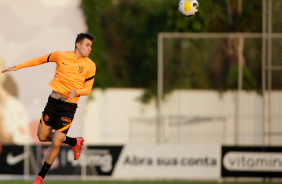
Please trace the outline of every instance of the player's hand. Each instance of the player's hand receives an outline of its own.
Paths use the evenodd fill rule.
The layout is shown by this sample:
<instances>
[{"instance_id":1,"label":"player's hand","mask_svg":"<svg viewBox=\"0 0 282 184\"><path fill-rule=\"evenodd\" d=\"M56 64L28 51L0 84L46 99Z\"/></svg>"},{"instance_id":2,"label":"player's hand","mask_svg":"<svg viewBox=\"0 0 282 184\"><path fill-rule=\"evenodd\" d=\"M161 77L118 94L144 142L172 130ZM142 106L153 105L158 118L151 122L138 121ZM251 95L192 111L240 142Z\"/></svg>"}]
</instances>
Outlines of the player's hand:
<instances>
[{"instance_id":1,"label":"player's hand","mask_svg":"<svg viewBox=\"0 0 282 184\"><path fill-rule=\"evenodd\" d=\"M11 66L13 67L10 67L1 71L1 73L9 72L12 71L16 71L17 69L17 67L15 66Z\"/></svg>"},{"instance_id":2,"label":"player's hand","mask_svg":"<svg viewBox=\"0 0 282 184\"><path fill-rule=\"evenodd\" d=\"M75 89L71 89L69 92L69 99L73 99L76 95L77 97L77 91Z\"/></svg>"}]
</instances>

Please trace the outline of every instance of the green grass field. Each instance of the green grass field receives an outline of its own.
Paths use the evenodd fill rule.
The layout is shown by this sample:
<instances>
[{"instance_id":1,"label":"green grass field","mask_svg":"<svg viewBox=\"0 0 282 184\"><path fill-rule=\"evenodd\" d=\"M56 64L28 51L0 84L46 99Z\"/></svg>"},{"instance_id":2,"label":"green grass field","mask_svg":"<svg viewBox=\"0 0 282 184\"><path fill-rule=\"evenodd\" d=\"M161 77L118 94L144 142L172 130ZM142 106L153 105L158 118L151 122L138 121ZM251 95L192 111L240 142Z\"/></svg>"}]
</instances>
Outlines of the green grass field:
<instances>
[{"instance_id":1,"label":"green grass field","mask_svg":"<svg viewBox=\"0 0 282 184\"><path fill-rule=\"evenodd\" d=\"M50 181L46 180L42 183L45 184L267 184L263 182L221 182L219 183L215 182L211 182L187 181L62 181L64 180L56 181ZM34 181L22 181L24 180L7 181L3 180L2 182L0 179L0 184L30 184Z\"/></svg>"}]
</instances>

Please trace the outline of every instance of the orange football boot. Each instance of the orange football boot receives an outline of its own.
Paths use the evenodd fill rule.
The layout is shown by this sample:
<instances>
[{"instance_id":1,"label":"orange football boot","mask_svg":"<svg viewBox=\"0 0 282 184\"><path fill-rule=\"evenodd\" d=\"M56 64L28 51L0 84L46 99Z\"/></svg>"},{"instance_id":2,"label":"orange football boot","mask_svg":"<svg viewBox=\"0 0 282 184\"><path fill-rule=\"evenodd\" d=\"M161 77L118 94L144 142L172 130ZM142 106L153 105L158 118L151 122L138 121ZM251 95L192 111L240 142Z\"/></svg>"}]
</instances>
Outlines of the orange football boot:
<instances>
[{"instance_id":1,"label":"orange football boot","mask_svg":"<svg viewBox=\"0 0 282 184\"><path fill-rule=\"evenodd\" d=\"M84 140L82 137L76 137L77 141L77 144L71 148L74 150L74 160L77 160L79 157L81 152L81 148L83 144Z\"/></svg>"},{"instance_id":2,"label":"orange football boot","mask_svg":"<svg viewBox=\"0 0 282 184\"><path fill-rule=\"evenodd\" d=\"M34 184L42 184L43 180L43 178L42 177L38 175L33 183Z\"/></svg>"}]
</instances>

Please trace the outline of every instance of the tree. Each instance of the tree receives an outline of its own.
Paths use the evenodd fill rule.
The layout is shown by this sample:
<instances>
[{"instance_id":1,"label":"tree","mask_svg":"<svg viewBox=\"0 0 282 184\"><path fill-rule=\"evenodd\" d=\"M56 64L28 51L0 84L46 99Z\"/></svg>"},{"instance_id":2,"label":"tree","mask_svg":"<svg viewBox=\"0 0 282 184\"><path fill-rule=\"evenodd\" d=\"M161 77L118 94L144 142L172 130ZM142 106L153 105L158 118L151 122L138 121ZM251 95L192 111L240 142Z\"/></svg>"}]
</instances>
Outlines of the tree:
<instances>
[{"instance_id":1,"label":"tree","mask_svg":"<svg viewBox=\"0 0 282 184\"><path fill-rule=\"evenodd\" d=\"M83 0L81 6L85 14L89 32L93 34L98 38L94 46L95 48L94 55L89 56L94 60L97 65L97 73L96 86L104 88L109 87L122 87L143 88L147 90L142 99L144 101L148 101L151 97L156 95L157 83L157 36L159 32L261 32L261 1L255 0L241 1L243 0L198 0L200 6L199 13L195 16L189 18L182 16L177 10L179 0ZM216 43L220 49L216 51L212 48L208 48L209 40L202 44L196 41L178 40L166 40L165 53L166 53L165 62L170 63L165 70L171 71L166 74L167 87L165 85L165 93L177 88L189 89L193 88L202 89L224 89L229 88L234 89L229 85L236 85L227 77L235 77L230 74L232 66L237 66L238 61L237 56L238 44L238 40L234 39L228 39L223 42ZM256 59L257 55L243 52L245 68L251 80L260 80L257 73L249 69L257 69L259 64L254 62L250 68L249 61ZM250 49L251 53L258 52L253 49L259 49L260 45L254 42L245 41L244 47ZM203 47L206 51L202 53L199 47ZM195 60L190 59L188 63L186 58L192 58ZM258 84L257 82L251 82L251 84ZM255 85L251 89L258 87Z\"/></svg>"}]
</instances>

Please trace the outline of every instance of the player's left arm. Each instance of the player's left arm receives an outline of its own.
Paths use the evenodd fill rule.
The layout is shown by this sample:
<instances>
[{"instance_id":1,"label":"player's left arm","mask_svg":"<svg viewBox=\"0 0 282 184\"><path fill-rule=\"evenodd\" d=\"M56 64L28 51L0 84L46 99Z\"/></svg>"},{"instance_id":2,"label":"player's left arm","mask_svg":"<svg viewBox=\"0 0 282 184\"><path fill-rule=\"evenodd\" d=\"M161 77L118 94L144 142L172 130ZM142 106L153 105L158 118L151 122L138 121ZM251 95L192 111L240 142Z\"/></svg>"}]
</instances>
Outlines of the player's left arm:
<instances>
[{"instance_id":1,"label":"player's left arm","mask_svg":"<svg viewBox=\"0 0 282 184\"><path fill-rule=\"evenodd\" d=\"M90 94L92 89L92 87L94 83L95 76L96 70L96 65L94 65L94 67L89 71L87 76L85 80L84 87L81 89L71 89L69 92L69 98L72 99L76 96L85 96Z\"/></svg>"}]
</instances>

